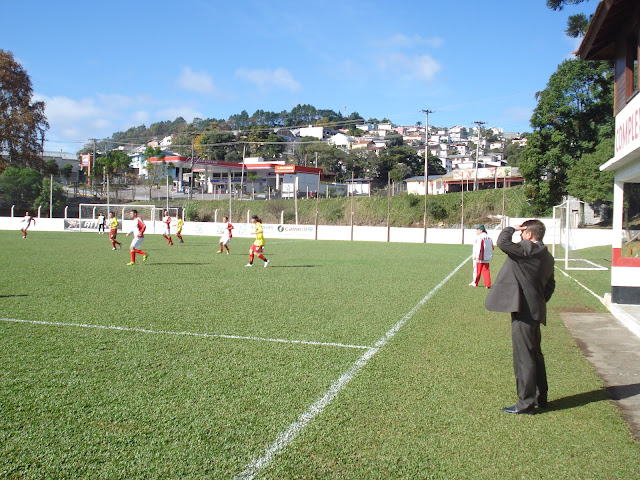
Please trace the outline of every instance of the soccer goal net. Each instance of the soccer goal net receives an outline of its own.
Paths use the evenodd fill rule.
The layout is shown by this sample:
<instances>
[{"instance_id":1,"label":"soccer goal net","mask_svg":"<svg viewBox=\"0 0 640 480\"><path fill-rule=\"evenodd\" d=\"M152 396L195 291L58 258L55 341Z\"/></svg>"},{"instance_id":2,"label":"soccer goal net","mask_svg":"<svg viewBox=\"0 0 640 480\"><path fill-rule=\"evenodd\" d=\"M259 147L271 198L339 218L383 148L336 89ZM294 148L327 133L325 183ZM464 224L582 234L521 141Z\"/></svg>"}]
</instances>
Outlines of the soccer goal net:
<instances>
[{"instance_id":1,"label":"soccer goal net","mask_svg":"<svg viewBox=\"0 0 640 480\"><path fill-rule=\"evenodd\" d=\"M161 221L164 217L164 211L167 210L170 217L174 220L178 218L183 218L183 207L157 207L154 212L153 221Z\"/></svg>"},{"instance_id":2,"label":"soccer goal net","mask_svg":"<svg viewBox=\"0 0 640 480\"><path fill-rule=\"evenodd\" d=\"M124 228L124 222L130 220L130 212L134 209L138 211L138 216L144 220L155 224L156 210L160 210L160 219L161 221L163 208L152 205L104 204L79 204L79 231L98 230L98 219L101 213L108 219L108 212L112 212L118 220L121 228Z\"/></svg>"},{"instance_id":3,"label":"soccer goal net","mask_svg":"<svg viewBox=\"0 0 640 480\"><path fill-rule=\"evenodd\" d=\"M590 260L581 257L579 252L581 247L578 234L584 210L584 202L575 199L570 201L568 200L559 205L554 206L553 211L553 234L552 255L557 259L562 255L564 258L565 270L608 270L608 268L600 265Z\"/></svg>"}]
</instances>

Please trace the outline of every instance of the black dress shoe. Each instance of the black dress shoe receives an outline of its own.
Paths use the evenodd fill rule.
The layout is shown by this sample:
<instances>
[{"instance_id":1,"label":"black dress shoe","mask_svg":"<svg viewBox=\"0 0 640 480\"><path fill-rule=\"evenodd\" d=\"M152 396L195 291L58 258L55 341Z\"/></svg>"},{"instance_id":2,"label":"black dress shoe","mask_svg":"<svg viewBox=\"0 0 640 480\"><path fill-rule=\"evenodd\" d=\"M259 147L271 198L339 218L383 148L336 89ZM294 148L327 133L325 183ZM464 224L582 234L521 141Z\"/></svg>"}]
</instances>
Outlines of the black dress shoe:
<instances>
[{"instance_id":1,"label":"black dress shoe","mask_svg":"<svg viewBox=\"0 0 640 480\"><path fill-rule=\"evenodd\" d=\"M505 407L501 410L506 413L517 414L526 414L531 415L535 414L535 406L533 405L530 406L525 409L518 410L515 405L511 407Z\"/></svg>"},{"instance_id":2,"label":"black dress shoe","mask_svg":"<svg viewBox=\"0 0 640 480\"><path fill-rule=\"evenodd\" d=\"M543 409L547 409L549 407L548 402L547 400L539 400L536 402L536 406Z\"/></svg>"}]
</instances>

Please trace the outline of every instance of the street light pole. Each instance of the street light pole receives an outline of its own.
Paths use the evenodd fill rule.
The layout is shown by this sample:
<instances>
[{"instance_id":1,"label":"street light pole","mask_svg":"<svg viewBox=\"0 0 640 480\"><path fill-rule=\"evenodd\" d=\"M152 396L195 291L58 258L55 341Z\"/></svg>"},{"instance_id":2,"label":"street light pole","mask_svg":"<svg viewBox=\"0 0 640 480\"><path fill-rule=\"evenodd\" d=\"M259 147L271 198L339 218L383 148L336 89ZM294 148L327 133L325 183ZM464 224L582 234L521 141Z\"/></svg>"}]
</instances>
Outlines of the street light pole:
<instances>
[{"instance_id":1,"label":"street light pole","mask_svg":"<svg viewBox=\"0 0 640 480\"><path fill-rule=\"evenodd\" d=\"M478 173L479 157L479 153L480 135L481 125L483 125L487 122L479 121L475 121L474 124L475 122L478 126L477 139L477 149L475 165L474 191L474 192L477 191L478 187Z\"/></svg>"},{"instance_id":2,"label":"street light pole","mask_svg":"<svg viewBox=\"0 0 640 480\"><path fill-rule=\"evenodd\" d=\"M428 155L429 151L428 138L428 134L429 126L428 117L430 113L433 113L433 111L427 109L423 109L422 112L425 113L426 118L425 133L425 156L424 179L425 195L424 202L424 238L423 240L426 245L427 239L427 205L428 183Z\"/></svg>"},{"instance_id":3,"label":"street light pole","mask_svg":"<svg viewBox=\"0 0 640 480\"><path fill-rule=\"evenodd\" d=\"M194 183L194 151L195 137L195 133L192 139L191 152L191 168L190 183L189 196L189 200L193 199L192 198L192 195Z\"/></svg>"}]
</instances>

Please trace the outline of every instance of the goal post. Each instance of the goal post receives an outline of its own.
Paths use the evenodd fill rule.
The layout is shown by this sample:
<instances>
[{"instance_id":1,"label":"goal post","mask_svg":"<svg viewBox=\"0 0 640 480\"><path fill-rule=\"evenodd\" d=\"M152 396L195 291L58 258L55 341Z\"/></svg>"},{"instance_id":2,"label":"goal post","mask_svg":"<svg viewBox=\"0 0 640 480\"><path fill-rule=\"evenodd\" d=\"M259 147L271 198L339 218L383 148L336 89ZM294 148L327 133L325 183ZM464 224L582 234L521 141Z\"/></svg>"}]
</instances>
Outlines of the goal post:
<instances>
[{"instance_id":1,"label":"goal post","mask_svg":"<svg viewBox=\"0 0 640 480\"><path fill-rule=\"evenodd\" d=\"M579 244L575 235L581 222L583 209L585 202L575 199L571 200L566 200L561 204L553 207L553 233L552 254L557 260L556 253L558 249L558 255L563 254L564 266L565 270L593 270L597 271L608 270L608 268L586 259L580 258L577 252L579 251Z\"/></svg>"},{"instance_id":2,"label":"goal post","mask_svg":"<svg viewBox=\"0 0 640 480\"><path fill-rule=\"evenodd\" d=\"M92 228L85 227L84 230L91 230L98 227L96 223L94 228L92 222L87 222L87 220L96 220L101 212L107 218L109 212L113 212L115 216L119 219L120 225L124 227L124 222L130 220L129 212L135 209L143 220L153 221L155 217L155 211L159 209L162 213L163 208L155 205L112 204L79 204L79 223L80 227L77 231L83 231L82 225L92 225ZM154 233L152 230L150 233Z\"/></svg>"}]
</instances>

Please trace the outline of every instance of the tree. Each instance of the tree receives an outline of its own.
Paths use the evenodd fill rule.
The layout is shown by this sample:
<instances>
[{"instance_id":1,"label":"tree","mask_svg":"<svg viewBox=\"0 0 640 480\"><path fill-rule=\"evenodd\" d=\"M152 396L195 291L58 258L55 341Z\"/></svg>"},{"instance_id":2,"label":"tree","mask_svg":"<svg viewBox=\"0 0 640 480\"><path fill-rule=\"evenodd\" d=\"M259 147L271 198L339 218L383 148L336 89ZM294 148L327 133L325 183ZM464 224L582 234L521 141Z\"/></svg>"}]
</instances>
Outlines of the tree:
<instances>
[{"instance_id":1,"label":"tree","mask_svg":"<svg viewBox=\"0 0 640 480\"><path fill-rule=\"evenodd\" d=\"M583 14L577 14L569 17L567 27L564 33L573 38L577 38L585 34L588 28L590 22L590 18L588 18ZM562 11L565 5L577 5L587 0L547 0L546 4L551 10Z\"/></svg>"},{"instance_id":2,"label":"tree","mask_svg":"<svg viewBox=\"0 0 640 480\"><path fill-rule=\"evenodd\" d=\"M162 176L165 167L164 162L150 162L149 159L154 157L164 161L164 155L159 147L152 147L148 146L145 150L144 154L147 160L147 161L145 168L147 171L147 178L146 182L149 188L149 200L152 200L152 188L156 183L158 179Z\"/></svg>"},{"instance_id":3,"label":"tree","mask_svg":"<svg viewBox=\"0 0 640 480\"><path fill-rule=\"evenodd\" d=\"M53 182L53 190L52 195L50 189L50 177L44 177L42 180L42 187L39 196L34 200L32 209L36 210L39 206L45 211L49 212L50 199L52 199L53 209L51 210L59 212L63 210L66 200L66 195L61 185L57 182Z\"/></svg>"},{"instance_id":4,"label":"tree","mask_svg":"<svg viewBox=\"0 0 640 480\"><path fill-rule=\"evenodd\" d=\"M403 163L397 163L389 172L390 178L397 183L401 182L404 179L411 175L411 168Z\"/></svg>"},{"instance_id":5,"label":"tree","mask_svg":"<svg viewBox=\"0 0 640 480\"><path fill-rule=\"evenodd\" d=\"M73 172L73 167L71 164L66 164L61 170L61 174L68 182L71 177Z\"/></svg>"},{"instance_id":6,"label":"tree","mask_svg":"<svg viewBox=\"0 0 640 480\"><path fill-rule=\"evenodd\" d=\"M40 194L42 189L42 175L37 171L33 169L20 167L7 167L0 177L0 194L5 202L10 205L15 205L20 209L30 209Z\"/></svg>"},{"instance_id":7,"label":"tree","mask_svg":"<svg viewBox=\"0 0 640 480\"><path fill-rule=\"evenodd\" d=\"M561 197L566 194L569 168L581 159L584 154L593 152L600 141L613 136L613 118L611 114L613 107L613 75L611 66L605 62L589 62L577 59L564 61L550 78L546 88L538 94L538 102L530 122L534 130L528 138L528 143L524 153L525 158L519 163L520 170L527 183L533 198L533 206L537 213L542 213L560 202Z\"/></svg>"},{"instance_id":8,"label":"tree","mask_svg":"<svg viewBox=\"0 0 640 480\"><path fill-rule=\"evenodd\" d=\"M571 167L568 173L568 179L567 192L571 195L584 201L591 203L606 203L610 204L613 200L613 188L614 176L613 172L603 172L599 170L600 165L604 164L613 156L614 150L614 138L609 138L604 140L598 145L593 153L583 155L582 159Z\"/></svg>"},{"instance_id":9,"label":"tree","mask_svg":"<svg viewBox=\"0 0 640 480\"><path fill-rule=\"evenodd\" d=\"M15 61L12 53L0 49L0 151L8 152L8 165L31 167L40 169L44 166L41 155L43 148L45 131L49 128L44 112L45 106L44 102L32 102L33 91L31 81L28 75L19 63Z\"/></svg>"},{"instance_id":10,"label":"tree","mask_svg":"<svg viewBox=\"0 0 640 480\"><path fill-rule=\"evenodd\" d=\"M57 176L60 174L60 170L58 165L55 159L51 159L47 162L46 162L43 168L43 173L47 175L52 175Z\"/></svg>"},{"instance_id":11,"label":"tree","mask_svg":"<svg viewBox=\"0 0 640 480\"><path fill-rule=\"evenodd\" d=\"M96 160L96 167L94 171L97 176L101 174L106 174L110 184L115 192L115 198L118 199L118 187L112 179L123 176L127 171L131 161L128 155L123 150L111 150L106 155L98 157Z\"/></svg>"}]
</instances>

